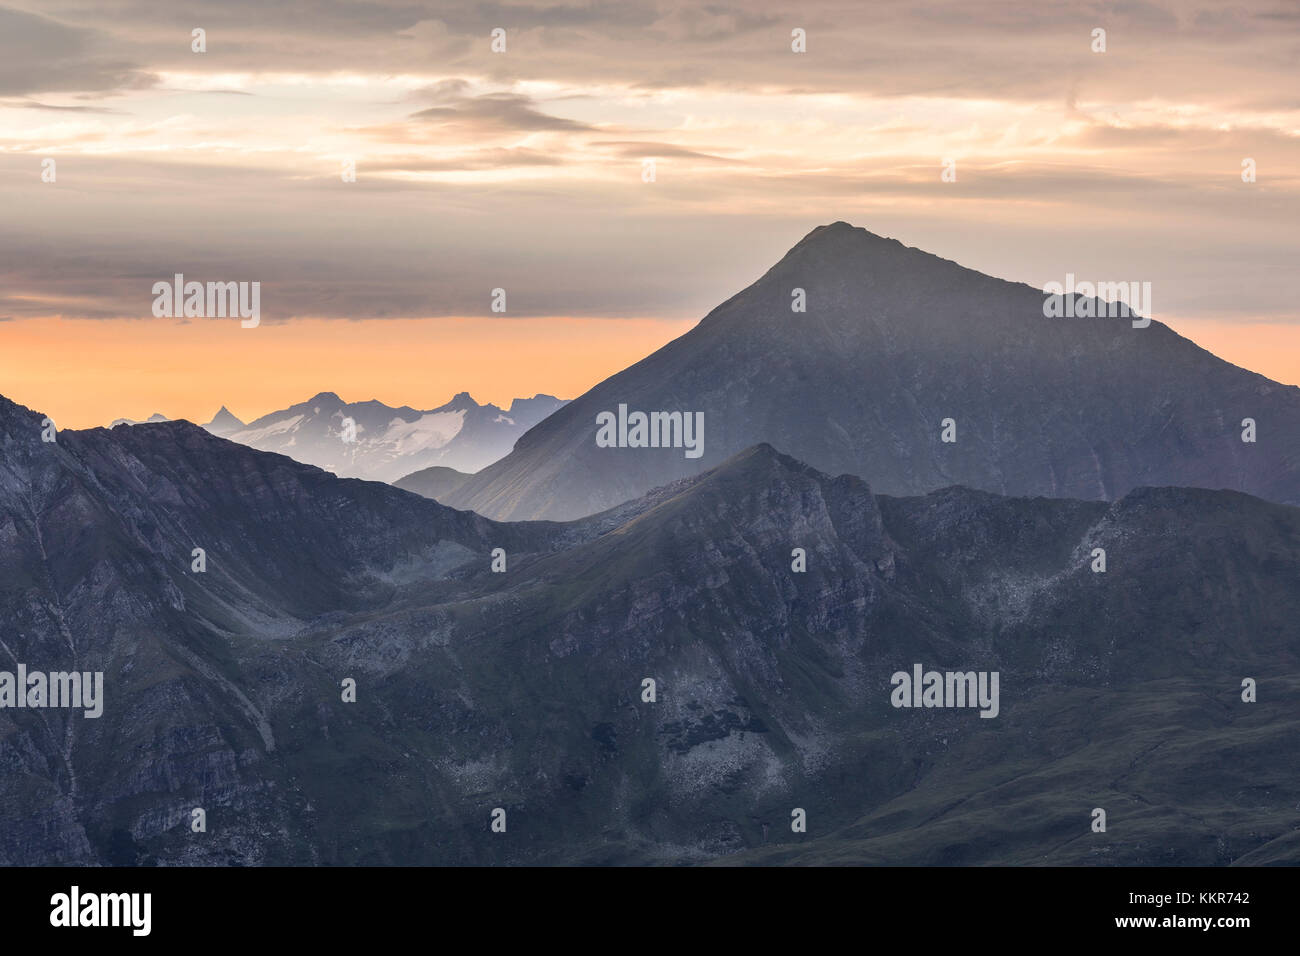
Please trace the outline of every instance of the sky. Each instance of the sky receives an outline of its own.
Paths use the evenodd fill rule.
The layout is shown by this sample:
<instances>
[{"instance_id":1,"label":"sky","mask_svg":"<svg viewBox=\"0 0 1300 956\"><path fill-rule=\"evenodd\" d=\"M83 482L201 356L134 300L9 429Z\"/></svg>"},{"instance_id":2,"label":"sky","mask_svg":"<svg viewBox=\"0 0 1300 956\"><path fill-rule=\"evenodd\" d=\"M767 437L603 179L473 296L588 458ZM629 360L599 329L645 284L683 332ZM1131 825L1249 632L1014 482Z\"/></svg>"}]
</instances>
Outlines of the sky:
<instances>
[{"instance_id":1,"label":"sky","mask_svg":"<svg viewBox=\"0 0 1300 956\"><path fill-rule=\"evenodd\" d=\"M452 3L97 0L0 1L0 393L77 428L156 413L206 422L221 404L246 420L323 392L431 409L461 390L497 404L542 392L571 398L675 337L760 275L815 226L841 219L990 274L1040 287L1072 272L1081 279L1152 282L1155 317L1227 359L1288 383L1300 383L1300 320L1291 295L1300 245L1300 6L1293 2L824 2ZM152 285L179 273L191 280L261 282L261 324L251 329L230 318L154 318ZM493 289L506 290L505 312L492 312ZM806 52L793 51L793 30L803 31Z\"/></svg>"}]
</instances>

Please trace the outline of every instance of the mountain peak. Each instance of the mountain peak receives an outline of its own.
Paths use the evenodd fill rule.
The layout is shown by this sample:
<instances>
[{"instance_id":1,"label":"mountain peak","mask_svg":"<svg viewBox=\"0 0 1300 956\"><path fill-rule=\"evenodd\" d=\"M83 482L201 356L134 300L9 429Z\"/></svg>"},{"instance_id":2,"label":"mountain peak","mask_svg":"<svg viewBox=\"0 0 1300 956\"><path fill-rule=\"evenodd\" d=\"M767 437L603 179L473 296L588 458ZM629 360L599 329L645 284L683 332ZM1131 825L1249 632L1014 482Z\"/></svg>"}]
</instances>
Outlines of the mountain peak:
<instances>
[{"instance_id":1,"label":"mountain peak","mask_svg":"<svg viewBox=\"0 0 1300 956\"><path fill-rule=\"evenodd\" d=\"M914 495L955 484L1003 494L1113 500L1140 484L1226 487L1287 503L1300 503L1300 389L1284 389L1210 355L1153 320L1147 328L1115 315L1069 320L1047 317L1042 289L984 274L948 259L839 220L814 228L754 283L723 301L683 336L596 386L521 436L509 455L474 475L446 498L446 503L497 519L569 519L609 509L648 491L702 472L763 441L829 475L862 474L881 495ZM620 405L641 411L688 409L703 417L703 451L698 459L658 448L608 450L594 443L596 417ZM1229 426L1265 404L1279 432L1257 451L1243 453L1239 430Z\"/></svg>"},{"instance_id":2,"label":"mountain peak","mask_svg":"<svg viewBox=\"0 0 1300 956\"><path fill-rule=\"evenodd\" d=\"M699 481L704 481L711 477L736 476L762 474L767 474L773 471L814 478L820 481L829 482L833 480L830 476L800 460L780 451L764 440L735 453L714 468L700 476ZM853 480L867 487L867 482L854 476Z\"/></svg>"},{"instance_id":3,"label":"mountain peak","mask_svg":"<svg viewBox=\"0 0 1300 956\"><path fill-rule=\"evenodd\" d=\"M220 430L238 430L245 427L245 423L232 414L226 406L223 405L210 421L201 427L209 431Z\"/></svg>"},{"instance_id":4,"label":"mountain peak","mask_svg":"<svg viewBox=\"0 0 1300 956\"><path fill-rule=\"evenodd\" d=\"M457 393L445 404L434 410L440 412L457 412L468 410L493 407L479 405L466 390Z\"/></svg>"},{"instance_id":5,"label":"mountain peak","mask_svg":"<svg viewBox=\"0 0 1300 956\"><path fill-rule=\"evenodd\" d=\"M131 426L148 423L159 423L172 421L173 420L161 413L154 413L148 418L142 421L135 420L127 418L119 418L112 421L108 426L110 429L123 425Z\"/></svg>"},{"instance_id":6,"label":"mountain peak","mask_svg":"<svg viewBox=\"0 0 1300 956\"><path fill-rule=\"evenodd\" d=\"M711 470L659 487L625 508L613 508L604 514L626 522L644 515L658 515L652 522L660 527L704 529L703 536L717 541L741 527L757 541L771 534L773 529L801 524L802 532L823 540L838 539L863 560L874 562L885 553L881 515L868 483L852 475L832 477L774 448L770 443L760 442L732 455Z\"/></svg>"},{"instance_id":7,"label":"mountain peak","mask_svg":"<svg viewBox=\"0 0 1300 956\"><path fill-rule=\"evenodd\" d=\"M797 252L811 249L822 250L840 249L857 251L873 247L902 249L907 248L898 240L879 235L859 226L855 226L843 220L839 220L816 227L801 239L788 253L787 257Z\"/></svg>"},{"instance_id":8,"label":"mountain peak","mask_svg":"<svg viewBox=\"0 0 1300 956\"><path fill-rule=\"evenodd\" d=\"M568 400L562 400L552 395L544 393L538 393L532 398L521 398L517 397L513 399L507 413L511 415L536 413L538 422L543 419L552 412L566 404Z\"/></svg>"},{"instance_id":9,"label":"mountain peak","mask_svg":"<svg viewBox=\"0 0 1300 956\"><path fill-rule=\"evenodd\" d=\"M861 232L873 235L864 228L855 226L845 220L837 220L830 223L815 227L805 238L810 238L819 235L823 236L846 235L853 232Z\"/></svg>"}]
</instances>

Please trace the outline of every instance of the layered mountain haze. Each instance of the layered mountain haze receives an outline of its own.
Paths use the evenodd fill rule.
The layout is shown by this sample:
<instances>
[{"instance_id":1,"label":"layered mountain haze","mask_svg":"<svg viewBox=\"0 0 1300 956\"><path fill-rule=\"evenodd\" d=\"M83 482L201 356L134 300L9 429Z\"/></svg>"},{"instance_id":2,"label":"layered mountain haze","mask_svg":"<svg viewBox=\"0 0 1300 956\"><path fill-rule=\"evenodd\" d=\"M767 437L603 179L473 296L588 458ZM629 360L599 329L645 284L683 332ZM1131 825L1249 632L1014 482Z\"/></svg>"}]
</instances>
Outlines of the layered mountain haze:
<instances>
[{"instance_id":1,"label":"layered mountain haze","mask_svg":"<svg viewBox=\"0 0 1300 956\"><path fill-rule=\"evenodd\" d=\"M823 470L863 475L884 494L920 494L955 483L1004 494L1112 500L1143 484L1236 489L1280 502L1300 503L1300 391L1222 361L1156 321L1137 329L1130 318L1045 318L1042 290L990 277L839 221L812 231L759 280L709 313L693 330L577 398L522 437L511 453L450 492L447 503L500 519L569 519L610 507L668 481L705 471L746 447L766 441ZM679 448L597 447L597 417L622 405L630 411L703 413L703 456L690 458ZM1258 442L1242 442L1242 421L1257 422ZM955 442L940 441L944 419L955 421ZM806 295L806 312L791 311L797 289Z\"/></svg>"},{"instance_id":2,"label":"layered mountain haze","mask_svg":"<svg viewBox=\"0 0 1300 956\"><path fill-rule=\"evenodd\" d=\"M349 404L332 392L323 392L307 401L243 424L223 407L205 428L217 435L260 450L280 453L343 476L390 482L434 465L471 473L506 455L525 431L563 405L563 401L547 395L514 400L507 411L491 404L480 405L467 393L458 393L448 404L424 412L405 406L393 408L375 400ZM349 434L349 419L355 434Z\"/></svg>"},{"instance_id":3,"label":"layered mountain haze","mask_svg":"<svg viewBox=\"0 0 1300 956\"><path fill-rule=\"evenodd\" d=\"M1300 816L1300 763L1290 742L1299 730L1300 652L1292 624L1300 612L1300 510L1232 492L1139 488L1113 503L1004 497L955 487L923 497L878 497L859 477L830 477L763 444L603 513L571 523L498 523L377 483L356 481L220 439L186 422L59 433L57 443L41 441L41 416L0 399L0 629L7 666L105 671L103 717L53 709L0 709L0 860L6 863L594 863L730 861L1152 863L1294 860ZM1000 714L891 707L891 675L914 666L1001 672ZM1089 812L1100 804L1112 814L1107 834L1088 833ZM508 812L510 840L489 831L492 809ZM197 839L189 827L191 808L206 807L208 830ZM790 833L791 807L807 810L809 836ZM1259 678L1259 703L1240 701L1243 677ZM1108 552L1106 573L1090 569L1094 548ZM193 548L205 548L206 571L193 571ZM792 571L793 549L806 552L806 572ZM355 703L339 692L355 680Z\"/></svg>"}]
</instances>

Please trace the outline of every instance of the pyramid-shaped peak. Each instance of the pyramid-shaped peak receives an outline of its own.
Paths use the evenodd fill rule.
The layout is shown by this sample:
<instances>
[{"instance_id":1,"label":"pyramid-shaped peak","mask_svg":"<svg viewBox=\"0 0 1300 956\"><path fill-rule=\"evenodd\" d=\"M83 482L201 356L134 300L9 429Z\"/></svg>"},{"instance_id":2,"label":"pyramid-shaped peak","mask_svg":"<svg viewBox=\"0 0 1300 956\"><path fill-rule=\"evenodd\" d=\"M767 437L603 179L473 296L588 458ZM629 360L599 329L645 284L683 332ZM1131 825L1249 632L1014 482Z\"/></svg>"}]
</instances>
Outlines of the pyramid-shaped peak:
<instances>
[{"instance_id":1,"label":"pyramid-shaped peak","mask_svg":"<svg viewBox=\"0 0 1300 956\"><path fill-rule=\"evenodd\" d=\"M230 412L226 406L222 405L220 409L208 423L202 427L210 430L216 428L226 428L241 429L244 427L244 423Z\"/></svg>"}]
</instances>

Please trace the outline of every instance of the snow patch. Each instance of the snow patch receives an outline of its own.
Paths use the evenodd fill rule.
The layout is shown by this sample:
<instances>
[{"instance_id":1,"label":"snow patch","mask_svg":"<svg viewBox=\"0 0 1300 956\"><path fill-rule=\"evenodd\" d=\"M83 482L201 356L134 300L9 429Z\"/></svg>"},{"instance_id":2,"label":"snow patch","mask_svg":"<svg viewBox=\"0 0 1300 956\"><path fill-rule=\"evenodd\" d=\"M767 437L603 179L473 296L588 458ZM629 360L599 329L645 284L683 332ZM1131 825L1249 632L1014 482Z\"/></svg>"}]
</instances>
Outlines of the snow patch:
<instances>
[{"instance_id":1,"label":"snow patch","mask_svg":"<svg viewBox=\"0 0 1300 956\"><path fill-rule=\"evenodd\" d=\"M463 428L466 409L456 411L427 413L410 423L396 418L377 442L386 445L393 445L396 455L407 455L427 449L441 448L453 439Z\"/></svg>"},{"instance_id":2,"label":"snow patch","mask_svg":"<svg viewBox=\"0 0 1300 956\"><path fill-rule=\"evenodd\" d=\"M258 429L251 429L240 431L230 436L230 439L239 443L250 445L272 436L281 434L294 429L305 419L302 413L289 418L278 421Z\"/></svg>"}]
</instances>

